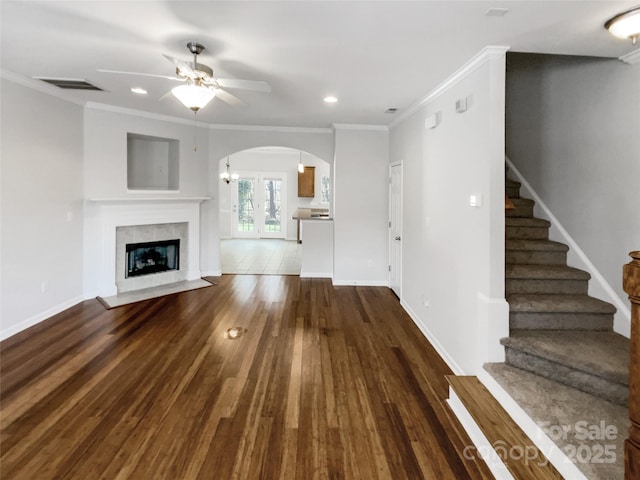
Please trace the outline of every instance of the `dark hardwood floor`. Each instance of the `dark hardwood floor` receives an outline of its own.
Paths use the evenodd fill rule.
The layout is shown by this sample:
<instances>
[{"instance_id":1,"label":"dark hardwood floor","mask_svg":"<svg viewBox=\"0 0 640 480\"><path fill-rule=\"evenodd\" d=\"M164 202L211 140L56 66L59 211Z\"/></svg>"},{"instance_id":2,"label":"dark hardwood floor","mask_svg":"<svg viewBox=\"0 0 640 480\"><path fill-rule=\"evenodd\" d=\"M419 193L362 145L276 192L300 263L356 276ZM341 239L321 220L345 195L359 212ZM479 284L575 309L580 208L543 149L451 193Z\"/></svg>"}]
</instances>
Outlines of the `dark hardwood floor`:
<instances>
[{"instance_id":1,"label":"dark hardwood floor","mask_svg":"<svg viewBox=\"0 0 640 480\"><path fill-rule=\"evenodd\" d=\"M389 289L376 287L333 287L329 279L247 275L219 277L215 286L108 310L96 301L86 301L1 343L1 434L0 477L4 479L250 479L476 479L493 478L482 461L464 459L463 448L471 443L446 404L450 370L420 333ZM246 327L246 333L236 339L225 339L225 331L232 326Z\"/></svg>"}]
</instances>

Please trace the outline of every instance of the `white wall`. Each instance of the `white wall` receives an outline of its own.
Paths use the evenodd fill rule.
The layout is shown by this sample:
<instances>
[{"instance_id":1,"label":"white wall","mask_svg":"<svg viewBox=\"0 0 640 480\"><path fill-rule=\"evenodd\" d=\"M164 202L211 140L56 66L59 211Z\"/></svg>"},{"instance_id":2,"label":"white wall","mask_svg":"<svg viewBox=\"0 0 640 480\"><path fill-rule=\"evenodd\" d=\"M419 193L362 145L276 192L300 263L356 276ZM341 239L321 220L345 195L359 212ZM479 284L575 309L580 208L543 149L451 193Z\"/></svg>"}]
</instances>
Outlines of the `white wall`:
<instances>
[{"instance_id":1,"label":"white wall","mask_svg":"<svg viewBox=\"0 0 640 480\"><path fill-rule=\"evenodd\" d=\"M83 110L80 106L17 84L2 78L1 128L1 238L2 260L0 272L2 280L0 338L5 338L62 310L82 299L83 164Z\"/></svg>"},{"instance_id":2,"label":"white wall","mask_svg":"<svg viewBox=\"0 0 640 480\"><path fill-rule=\"evenodd\" d=\"M623 306L628 306L627 296L622 289L622 265L630 261L628 252L640 249L640 186L640 65L629 65L613 59L522 54L510 54L508 58L507 91L507 155L619 298ZM590 293L610 301L602 292L594 291L598 284L591 280ZM571 256L574 252L570 251L569 263L583 269L580 259ZM616 330L624 332L630 325L620 325L616 317Z\"/></svg>"},{"instance_id":3,"label":"white wall","mask_svg":"<svg viewBox=\"0 0 640 480\"><path fill-rule=\"evenodd\" d=\"M197 129L197 150L194 152L194 126L189 122L165 120L158 116L139 114L121 109L90 104L85 108L84 125L84 182L86 199L158 196L158 192L140 193L128 193L127 188L127 133L174 139L179 140L179 191L159 195L174 197L196 197L209 195L209 140L208 129L201 126ZM86 296L94 296L99 290L100 259L94 254L96 245L103 241L97 219L98 205L90 201L85 202L84 255L84 291ZM203 230L202 213L215 199L204 201L201 205L200 242L209 236ZM203 255L201 250L200 261L202 271Z\"/></svg>"},{"instance_id":4,"label":"white wall","mask_svg":"<svg viewBox=\"0 0 640 480\"><path fill-rule=\"evenodd\" d=\"M388 186L389 178L388 133L386 128L368 128L364 126L337 126L335 132L334 185L334 284L343 285L388 285Z\"/></svg>"},{"instance_id":5,"label":"white wall","mask_svg":"<svg viewBox=\"0 0 640 480\"><path fill-rule=\"evenodd\" d=\"M390 162L403 162L402 304L456 373L475 374L485 361L499 361L503 355L498 338L508 335L508 307L504 298L504 97L505 57L503 48L489 48L484 50L424 99L422 106L410 116L393 125L390 134ZM465 113L455 113L455 102L462 98L469 98L472 104ZM434 129L425 129L425 120L440 111L440 124ZM470 195L481 195L482 205L474 208L469 205Z\"/></svg>"},{"instance_id":6,"label":"white wall","mask_svg":"<svg viewBox=\"0 0 640 480\"><path fill-rule=\"evenodd\" d=\"M329 163L302 151L302 163L306 166L315 166L315 198L298 197L297 193L298 173L297 167L300 157L300 151L286 148L276 148L274 149L252 149L230 155L229 160L232 172L239 172L266 173L273 172L286 174L286 204L287 208L286 219L286 227L287 239L296 240L297 222L291 218L296 208L308 207L312 205L325 208L330 207L326 203L321 205L321 176L330 176L330 167ZM232 219L231 212L234 202L232 185L220 180L218 184L220 217L219 221L221 238L232 238ZM219 161L219 174L226 170L226 157Z\"/></svg>"}]
</instances>

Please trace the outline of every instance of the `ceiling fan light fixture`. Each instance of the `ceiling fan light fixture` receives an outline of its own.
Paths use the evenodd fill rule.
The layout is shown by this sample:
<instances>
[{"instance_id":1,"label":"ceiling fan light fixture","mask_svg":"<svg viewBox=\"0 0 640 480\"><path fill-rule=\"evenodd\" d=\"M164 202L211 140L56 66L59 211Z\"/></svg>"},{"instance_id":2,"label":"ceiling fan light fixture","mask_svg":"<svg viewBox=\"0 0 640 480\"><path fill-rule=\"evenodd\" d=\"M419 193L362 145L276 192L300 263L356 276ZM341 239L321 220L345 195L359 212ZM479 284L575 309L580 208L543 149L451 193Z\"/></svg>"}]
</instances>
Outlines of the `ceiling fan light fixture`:
<instances>
[{"instance_id":1,"label":"ceiling fan light fixture","mask_svg":"<svg viewBox=\"0 0 640 480\"><path fill-rule=\"evenodd\" d=\"M196 112L205 107L216 95L216 89L207 87L197 84L191 83L175 87L171 90L173 95L185 106L195 112Z\"/></svg>"},{"instance_id":2,"label":"ceiling fan light fixture","mask_svg":"<svg viewBox=\"0 0 640 480\"><path fill-rule=\"evenodd\" d=\"M615 16L606 22L604 26L611 34L619 38L630 39L635 46L638 37L640 37L640 7L635 8L622 13Z\"/></svg>"}]
</instances>

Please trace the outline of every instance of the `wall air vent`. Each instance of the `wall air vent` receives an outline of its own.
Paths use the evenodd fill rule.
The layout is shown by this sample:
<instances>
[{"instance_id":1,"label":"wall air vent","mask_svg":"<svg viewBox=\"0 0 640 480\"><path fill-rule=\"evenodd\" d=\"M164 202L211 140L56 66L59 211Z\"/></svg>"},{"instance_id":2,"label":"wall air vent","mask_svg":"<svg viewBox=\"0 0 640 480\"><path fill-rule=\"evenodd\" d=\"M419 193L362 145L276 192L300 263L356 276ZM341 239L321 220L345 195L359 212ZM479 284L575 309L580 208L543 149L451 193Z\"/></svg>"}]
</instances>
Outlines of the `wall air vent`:
<instances>
[{"instance_id":1,"label":"wall air vent","mask_svg":"<svg viewBox=\"0 0 640 480\"><path fill-rule=\"evenodd\" d=\"M387 109L384 113L389 114L394 114L396 113L398 109L396 108L391 108Z\"/></svg>"},{"instance_id":2,"label":"wall air vent","mask_svg":"<svg viewBox=\"0 0 640 480\"><path fill-rule=\"evenodd\" d=\"M58 87L63 89L80 90L84 90L105 91L83 79L57 78L53 78L39 77L35 76L32 78L40 80Z\"/></svg>"}]
</instances>

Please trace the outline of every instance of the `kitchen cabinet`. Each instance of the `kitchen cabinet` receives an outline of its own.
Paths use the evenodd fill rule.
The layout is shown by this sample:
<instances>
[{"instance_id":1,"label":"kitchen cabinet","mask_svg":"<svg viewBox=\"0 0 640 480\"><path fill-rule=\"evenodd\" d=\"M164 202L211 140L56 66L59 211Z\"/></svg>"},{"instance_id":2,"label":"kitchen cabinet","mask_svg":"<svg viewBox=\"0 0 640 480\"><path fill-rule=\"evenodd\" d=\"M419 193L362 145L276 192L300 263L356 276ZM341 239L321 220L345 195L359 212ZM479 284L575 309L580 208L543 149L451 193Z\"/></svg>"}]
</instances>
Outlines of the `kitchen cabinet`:
<instances>
[{"instance_id":1,"label":"kitchen cabinet","mask_svg":"<svg viewBox=\"0 0 640 480\"><path fill-rule=\"evenodd\" d=\"M303 173L298 172L298 197L315 197L315 167L309 166L305 166Z\"/></svg>"}]
</instances>

